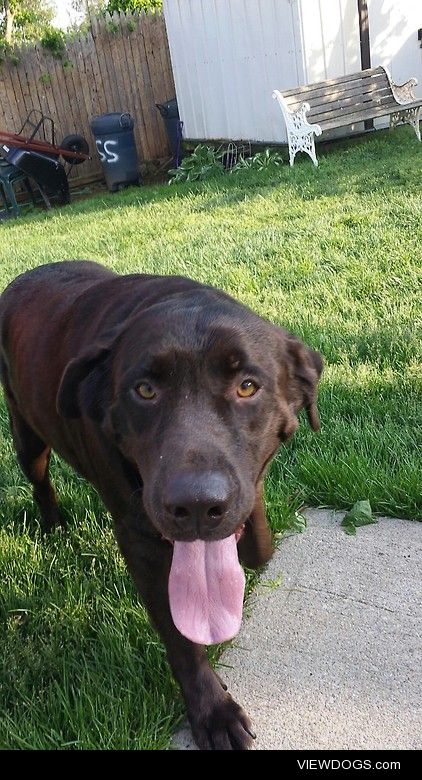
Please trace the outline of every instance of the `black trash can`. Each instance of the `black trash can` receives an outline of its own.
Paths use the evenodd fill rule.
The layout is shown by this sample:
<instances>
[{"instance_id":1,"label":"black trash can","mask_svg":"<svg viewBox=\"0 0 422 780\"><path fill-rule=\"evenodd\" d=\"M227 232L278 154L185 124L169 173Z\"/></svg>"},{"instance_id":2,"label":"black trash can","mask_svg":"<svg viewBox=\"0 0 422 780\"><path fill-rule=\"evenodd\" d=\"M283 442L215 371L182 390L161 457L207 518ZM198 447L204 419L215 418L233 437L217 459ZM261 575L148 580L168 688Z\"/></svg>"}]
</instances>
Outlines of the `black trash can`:
<instances>
[{"instance_id":1,"label":"black trash can","mask_svg":"<svg viewBox=\"0 0 422 780\"><path fill-rule=\"evenodd\" d=\"M129 113L114 112L94 117L91 121L91 129L93 133L105 176L107 186L110 191L115 191L127 186L139 183L138 159L133 130L134 120Z\"/></svg>"},{"instance_id":2,"label":"black trash can","mask_svg":"<svg viewBox=\"0 0 422 780\"><path fill-rule=\"evenodd\" d=\"M156 106L160 112L164 122L173 157L174 168L179 166L181 158L181 150L182 128L183 124L180 120L177 102L176 98L161 104L156 104Z\"/></svg>"}]
</instances>

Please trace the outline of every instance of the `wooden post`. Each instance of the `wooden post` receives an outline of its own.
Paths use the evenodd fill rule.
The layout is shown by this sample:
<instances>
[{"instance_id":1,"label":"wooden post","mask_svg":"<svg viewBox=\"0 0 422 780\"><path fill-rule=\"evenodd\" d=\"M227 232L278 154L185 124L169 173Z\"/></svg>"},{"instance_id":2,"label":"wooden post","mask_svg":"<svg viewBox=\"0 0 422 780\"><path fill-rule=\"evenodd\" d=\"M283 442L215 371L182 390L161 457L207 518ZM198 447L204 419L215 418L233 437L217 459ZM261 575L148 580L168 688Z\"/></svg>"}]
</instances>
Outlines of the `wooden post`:
<instances>
[{"instance_id":1,"label":"wooden post","mask_svg":"<svg viewBox=\"0 0 422 780\"><path fill-rule=\"evenodd\" d=\"M357 0L358 4L359 26L360 42L361 64L362 71L363 70L371 68L371 56L369 30L369 22L367 0ZM364 124L365 130L373 129L373 120L366 120Z\"/></svg>"}]
</instances>

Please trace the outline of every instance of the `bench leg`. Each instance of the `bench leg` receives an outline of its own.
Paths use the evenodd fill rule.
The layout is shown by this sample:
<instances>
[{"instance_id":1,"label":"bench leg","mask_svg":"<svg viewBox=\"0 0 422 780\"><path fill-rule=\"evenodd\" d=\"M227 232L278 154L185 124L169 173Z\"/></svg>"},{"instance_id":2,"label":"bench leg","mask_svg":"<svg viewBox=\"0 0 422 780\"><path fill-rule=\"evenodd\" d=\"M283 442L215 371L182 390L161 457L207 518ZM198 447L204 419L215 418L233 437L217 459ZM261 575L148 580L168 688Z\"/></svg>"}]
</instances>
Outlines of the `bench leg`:
<instances>
[{"instance_id":1,"label":"bench leg","mask_svg":"<svg viewBox=\"0 0 422 780\"><path fill-rule=\"evenodd\" d=\"M289 159L290 167L292 167L294 163L295 156L298 150L295 139L295 137L289 134L288 142L289 148Z\"/></svg>"},{"instance_id":2,"label":"bench leg","mask_svg":"<svg viewBox=\"0 0 422 780\"><path fill-rule=\"evenodd\" d=\"M306 149L307 152L311 158L315 166L318 167L318 161L316 155L314 136L313 134L310 134L308 138L308 147L310 147Z\"/></svg>"},{"instance_id":3,"label":"bench leg","mask_svg":"<svg viewBox=\"0 0 422 780\"><path fill-rule=\"evenodd\" d=\"M289 155L290 167L294 164L295 155L300 151L307 153L311 158L315 166L318 166L318 161L316 157L314 134L312 133L303 134L289 133L288 141L289 145Z\"/></svg>"},{"instance_id":4,"label":"bench leg","mask_svg":"<svg viewBox=\"0 0 422 780\"><path fill-rule=\"evenodd\" d=\"M421 141L421 136L419 122L420 124L420 115L422 107L415 107L417 108L405 109L394 112L390 117L390 127L393 128L402 123L407 123L412 126L419 141Z\"/></svg>"}]
</instances>

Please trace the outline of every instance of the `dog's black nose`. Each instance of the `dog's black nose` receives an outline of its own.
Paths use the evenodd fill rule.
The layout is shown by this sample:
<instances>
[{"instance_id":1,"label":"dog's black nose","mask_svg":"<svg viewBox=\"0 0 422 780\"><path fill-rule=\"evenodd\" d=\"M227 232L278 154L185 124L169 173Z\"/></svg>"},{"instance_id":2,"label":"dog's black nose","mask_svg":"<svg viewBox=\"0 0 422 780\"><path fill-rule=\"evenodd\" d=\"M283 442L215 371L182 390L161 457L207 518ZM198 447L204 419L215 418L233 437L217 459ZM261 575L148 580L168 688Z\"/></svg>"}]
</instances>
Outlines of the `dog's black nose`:
<instances>
[{"instance_id":1,"label":"dog's black nose","mask_svg":"<svg viewBox=\"0 0 422 780\"><path fill-rule=\"evenodd\" d=\"M164 491L164 505L166 510L179 529L194 530L199 533L216 528L222 521L228 509L230 488L228 480L224 473L218 472L208 472L199 474L185 473L176 475L170 479Z\"/></svg>"}]
</instances>

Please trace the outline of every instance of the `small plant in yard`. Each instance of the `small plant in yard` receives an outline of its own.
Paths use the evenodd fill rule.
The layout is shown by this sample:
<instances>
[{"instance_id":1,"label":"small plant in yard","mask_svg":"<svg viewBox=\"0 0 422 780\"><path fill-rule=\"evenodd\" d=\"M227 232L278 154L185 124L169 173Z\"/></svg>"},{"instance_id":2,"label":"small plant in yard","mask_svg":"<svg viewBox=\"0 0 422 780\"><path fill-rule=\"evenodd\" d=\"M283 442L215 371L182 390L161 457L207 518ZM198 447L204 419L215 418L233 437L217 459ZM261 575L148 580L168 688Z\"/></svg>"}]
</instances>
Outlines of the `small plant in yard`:
<instances>
[{"instance_id":1,"label":"small plant in yard","mask_svg":"<svg viewBox=\"0 0 422 780\"><path fill-rule=\"evenodd\" d=\"M356 502L350 511L345 516L341 524L347 534L352 535L356 535L356 528L362 526L370 524L374 524L378 522L376 518L373 517L370 502L367 500L362 500Z\"/></svg>"},{"instance_id":2,"label":"small plant in yard","mask_svg":"<svg viewBox=\"0 0 422 780\"><path fill-rule=\"evenodd\" d=\"M188 181L194 181L201 180L215 176L224 173L224 167L221 161L224 153L221 149L217 149L200 143L194 150L192 154L182 160L181 165L176 169L169 170L170 180L170 184Z\"/></svg>"},{"instance_id":3,"label":"small plant in yard","mask_svg":"<svg viewBox=\"0 0 422 780\"><path fill-rule=\"evenodd\" d=\"M280 167L283 163L283 159L281 154L267 147L265 150L258 152L252 157L246 158L242 156L232 169L233 174L243 170L252 170L261 171L273 167Z\"/></svg>"},{"instance_id":4,"label":"small plant in yard","mask_svg":"<svg viewBox=\"0 0 422 780\"><path fill-rule=\"evenodd\" d=\"M268 148L255 154L251 157L240 156L237 162L231 168L224 164L228 155L226 147L222 145L216 149L200 143L189 156L184 158L179 168L169 170L170 183L177 183L187 181L203 180L224 172L237 173L244 170L253 171L261 171L279 167L284 162L280 153Z\"/></svg>"}]
</instances>

